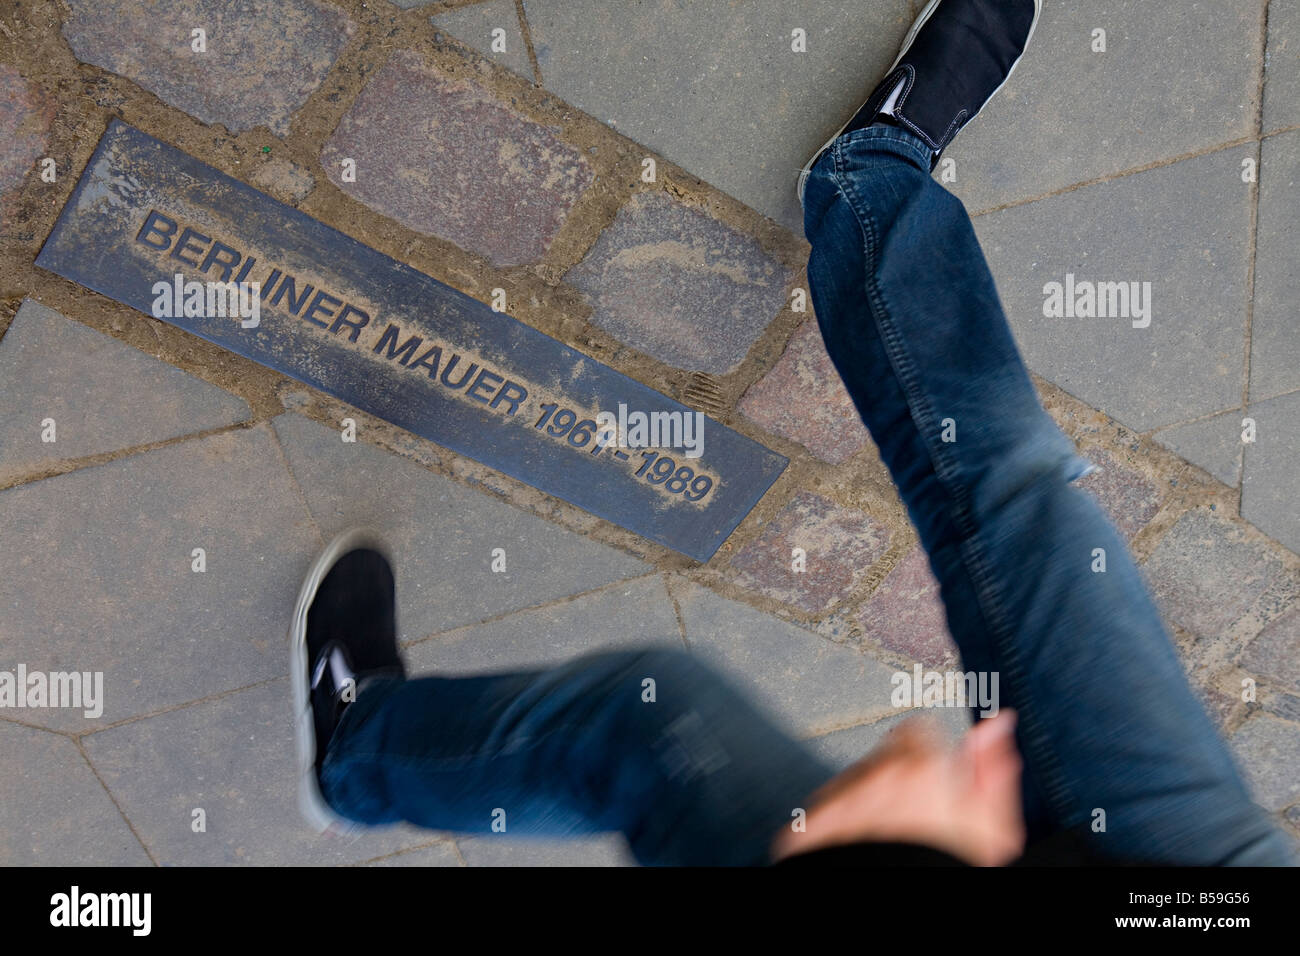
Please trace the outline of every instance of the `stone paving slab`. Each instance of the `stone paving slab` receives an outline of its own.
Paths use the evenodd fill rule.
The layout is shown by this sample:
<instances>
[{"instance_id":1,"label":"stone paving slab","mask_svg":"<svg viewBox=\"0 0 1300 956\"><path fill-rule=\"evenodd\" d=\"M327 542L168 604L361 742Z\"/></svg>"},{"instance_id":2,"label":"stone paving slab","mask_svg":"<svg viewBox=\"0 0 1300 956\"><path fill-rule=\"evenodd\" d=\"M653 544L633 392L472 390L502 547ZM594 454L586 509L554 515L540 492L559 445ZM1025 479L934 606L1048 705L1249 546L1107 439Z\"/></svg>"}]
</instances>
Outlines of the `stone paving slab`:
<instances>
[{"instance_id":1,"label":"stone paving slab","mask_svg":"<svg viewBox=\"0 0 1300 956\"><path fill-rule=\"evenodd\" d=\"M1242 444L1241 439L1243 414L1238 410L1232 410L1197 421L1157 431L1152 436L1157 442L1231 487L1237 487L1241 479Z\"/></svg>"},{"instance_id":2,"label":"stone paving slab","mask_svg":"<svg viewBox=\"0 0 1300 956\"><path fill-rule=\"evenodd\" d=\"M314 0L244 0L236 5L219 0L170 0L166 3L143 4L135 0L68 0L63 33L78 59L126 77L166 102L205 123L220 123L234 133L264 124L279 136L289 134L291 118L323 80L357 28L339 8ZM206 52L193 50L193 29L205 30Z\"/></svg>"},{"instance_id":3,"label":"stone paving slab","mask_svg":"<svg viewBox=\"0 0 1300 956\"><path fill-rule=\"evenodd\" d=\"M671 589L680 607L690 649L734 678L735 683L801 736L811 736L862 723L895 712L891 702L893 669L845 645L839 645L742 604L721 597L693 583L674 581Z\"/></svg>"},{"instance_id":4,"label":"stone paving slab","mask_svg":"<svg viewBox=\"0 0 1300 956\"><path fill-rule=\"evenodd\" d=\"M1250 208L1248 186L1242 182L1240 161L1249 151L1229 149L988 215L974 220L1017 342L1030 369L1139 432L1183 422L1241 404ZM1048 283L1066 285L1071 274L1076 282L1150 283L1152 309L1147 328L1138 317L1089 318L1045 317Z\"/></svg>"},{"instance_id":5,"label":"stone paving slab","mask_svg":"<svg viewBox=\"0 0 1300 956\"><path fill-rule=\"evenodd\" d=\"M622 341L670 365L717 374L732 372L783 305L791 275L778 261L765 253L754 238L740 233L703 212L661 192L641 192L628 201L578 265L568 271L564 279L585 295L593 307L592 322Z\"/></svg>"},{"instance_id":6,"label":"stone paving slab","mask_svg":"<svg viewBox=\"0 0 1300 956\"><path fill-rule=\"evenodd\" d=\"M93 734L85 739L85 748L93 764L160 865L311 865L365 861L429 841L431 832L407 825L366 830L355 840L319 837L302 821L297 806L296 752L289 681L276 680L232 694ZM197 833L191 828L196 807L205 811L206 832Z\"/></svg>"},{"instance_id":7,"label":"stone paving slab","mask_svg":"<svg viewBox=\"0 0 1300 956\"><path fill-rule=\"evenodd\" d=\"M1295 246L1296 223L1300 221L1300 130L1269 138L1263 142L1259 174L1259 213L1251 337L1250 399L1256 401L1300 388L1300 269Z\"/></svg>"},{"instance_id":8,"label":"stone paving slab","mask_svg":"<svg viewBox=\"0 0 1300 956\"><path fill-rule=\"evenodd\" d=\"M1229 743L1236 755L1256 802L1270 811L1279 811L1300 800L1300 775L1295 774L1295 768L1300 765L1300 736L1294 724L1261 713L1252 717L1239 729L1229 737Z\"/></svg>"},{"instance_id":9,"label":"stone paving slab","mask_svg":"<svg viewBox=\"0 0 1300 956\"><path fill-rule=\"evenodd\" d=\"M760 536L733 555L729 565L740 585L813 614L822 614L852 596L873 565L889 547L890 531L867 513L840 506L824 497L801 491L776 515L764 524ZM795 570L795 549L804 551L800 566L805 570Z\"/></svg>"},{"instance_id":10,"label":"stone paving slab","mask_svg":"<svg viewBox=\"0 0 1300 956\"><path fill-rule=\"evenodd\" d=\"M103 709L100 718L86 718L82 709L15 710L31 723L78 732L287 673L286 635L298 586L319 540L289 478L269 428L260 426L177 444L0 492L0 522L6 545L0 548L0 641L9 667L24 663L29 672L103 672ZM205 572L192 571L195 548L205 549Z\"/></svg>"},{"instance_id":11,"label":"stone paving slab","mask_svg":"<svg viewBox=\"0 0 1300 956\"><path fill-rule=\"evenodd\" d=\"M435 26L445 30L456 39L487 58L531 81L533 77L532 67L522 33L514 0L486 0L488 1L452 10L429 18ZM494 33L498 30L504 31L504 35Z\"/></svg>"},{"instance_id":12,"label":"stone paving slab","mask_svg":"<svg viewBox=\"0 0 1300 956\"><path fill-rule=\"evenodd\" d=\"M940 595L939 583L932 573L925 551L917 544L883 580L856 618L868 639L878 642L888 649L931 667L946 667L957 662L959 655L947 626L946 613Z\"/></svg>"},{"instance_id":13,"label":"stone paving slab","mask_svg":"<svg viewBox=\"0 0 1300 956\"><path fill-rule=\"evenodd\" d=\"M1257 429L1256 441L1245 446L1241 504L1241 515L1271 537L1295 552L1300 553L1300 477L1297 473L1297 458L1300 454L1300 390L1281 397L1248 406L1247 415L1255 420Z\"/></svg>"},{"instance_id":14,"label":"stone paving slab","mask_svg":"<svg viewBox=\"0 0 1300 956\"><path fill-rule=\"evenodd\" d=\"M1300 602L1291 610L1269 623L1246 648L1241 657L1241 664L1252 672L1273 680L1300 693Z\"/></svg>"},{"instance_id":15,"label":"stone paving slab","mask_svg":"<svg viewBox=\"0 0 1300 956\"><path fill-rule=\"evenodd\" d=\"M38 471L62 461L118 450L237 423L251 416L247 402L111 337L72 320L30 298L24 302L0 343L0 474ZM56 442L42 442L45 419L54 419Z\"/></svg>"},{"instance_id":16,"label":"stone paving slab","mask_svg":"<svg viewBox=\"0 0 1300 956\"><path fill-rule=\"evenodd\" d=\"M618 834L561 841L515 838L502 834L458 841L460 848L468 866L610 867L615 866L634 866L635 862L626 846L626 841Z\"/></svg>"},{"instance_id":17,"label":"stone paving slab","mask_svg":"<svg viewBox=\"0 0 1300 956\"><path fill-rule=\"evenodd\" d=\"M16 192L29 174L35 175L35 163L44 154L53 117L53 107L12 65L0 63L0 238L9 232L7 199L12 192Z\"/></svg>"},{"instance_id":18,"label":"stone paving slab","mask_svg":"<svg viewBox=\"0 0 1300 956\"><path fill-rule=\"evenodd\" d=\"M7 769L0 777L0 866L149 866L151 861L70 738L0 720L0 765Z\"/></svg>"},{"instance_id":19,"label":"stone paving slab","mask_svg":"<svg viewBox=\"0 0 1300 956\"><path fill-rule=\"evenodd\" d=\"M1284 570L1281 560L1243 526L1201 508L1186 513L1165 536L1142 568L1163 616L1203 639L1217 639L1282 577Z\"/></svg>"},{"instance_id":20,"label":"stone paving slab","mask_svg":"<svg viewBox=\"0 0 1300 956\"><path fill-rule=\"evenodd\" d=\"M552 667L589 652L663 645L680 649L681 643L677 623L661 576L657 575L609 587L565 602L518 613L413 644L403 650L411 674L470 675Z\"/></svg>"},{"instance_id":21,"label":"stone paving slab","mask_svg":"<svg viewBox=\"0 0 1300 956\"><path fill-rule=\"evenodd\" d=\"M1078 486L1092 494L1115 526L1130 541L1157 513L1162 502L1160 490L1140 472L1109 452L1090 448L1086 457L1100 468L1078 482Z\"/></svg>"},{"instance_id":22,"label":"stone paving slab","mask_svg":"<svg viewBox=\"0 0 1300 956\"><path fill-rule=\"evenodd\" d=\"M1270 0L1268 8L1268 41L1264 95L1264 132L1300 124L1300 3L1295 0Z\"/></svg>"},{"instance_id":23,"label":"stone paving slab","mask_svg":"<svg viewBox=\"0 0 1300 956\"><path fill-rule=\"evenodd\" d=\"M1256 110L1253 100L1259 70L1263 0L1145 0L1141 3L1112 3L1105 0L1046 1L1033 41L1010 81L974 122L960 133L944 156L956 160L957 181L950 186L973 212L1032 197L1254 135ZM1094 31L1105 30L1106 53L1093 52ZM1230 180L1207 185L1206 194L1231 190Z\"/></svg>"},{"instance_id":24,"label":"stone paving slab","mask_svg":"<svg viewBox=\"0 0 1300 956\"><path fill-rule=\"evenodd\" d=\"M880 0L867 4L837 0L806 0L794 7L785 0L754 0L738 6L670 0L654 4L610 4L595 0L525 0L525 10L544 86L579 108L802 236L802 217L795 191L797 175L807 158L852 115L893 60L912 17L906 0ZM806 53L792 51L794 29L806 30Z\"/></svg>"},{"instance_id":25,"label":"stone paving slab","mask_svg":"<svg viewBox=\"0 0 1300 956\"><path fill-rule=\"evenodd\" d=\"M456 844L448 840L434 845L405 851L366 862L364 866L385 868L400 867L462 867L461 859L457 856Z\"/></svg>"},{"instance_id":26,"label":"stone paving slab","mask_svg":"<svg viewBox=\"0 0 1300 956\"><path fill-rule=\"evenodd\" d=\"M272 422L312 515L327 538L355 525L368 525L380 533L393 549L396 566L400 639L411 640L645 573L650 568L644 562L560 527L481 492L431 472L421 466L364 442L344 443L340 432L293 413L284 413ZM492 572L493 549L504 549L505 572Z\"/></svg>"},{"instance_id":27,"label":"stone paving slab","mask_svg":"<svg viewBox=\"0 0 1300 956\"><path fill-rule=\"evenodd\" d=\"M872 443L871 436L827 353L816 319L809 319L795 331L781 357L766 375L748 389L737 406L741 414L767 430L803 445L817 458L831 464L841 464Z\"/></svg>"},{"instance_id":28,"label":"stone paving slab","mask_svg":"<svg viewBox=\"0 0 1300 956\"><path fill-rule=\"evenodd\" d=\"M396 52L367 84L322 150L321 162L331 181L357 200L413 230L449 241L502 267L540 260L574 205L593 181L594 171L579 150L560 139L552 129L526 119L471 82L436 72L412 52ZM356 182L342 181L342 159L356 160Z\"/></svg>"}]
</instances>

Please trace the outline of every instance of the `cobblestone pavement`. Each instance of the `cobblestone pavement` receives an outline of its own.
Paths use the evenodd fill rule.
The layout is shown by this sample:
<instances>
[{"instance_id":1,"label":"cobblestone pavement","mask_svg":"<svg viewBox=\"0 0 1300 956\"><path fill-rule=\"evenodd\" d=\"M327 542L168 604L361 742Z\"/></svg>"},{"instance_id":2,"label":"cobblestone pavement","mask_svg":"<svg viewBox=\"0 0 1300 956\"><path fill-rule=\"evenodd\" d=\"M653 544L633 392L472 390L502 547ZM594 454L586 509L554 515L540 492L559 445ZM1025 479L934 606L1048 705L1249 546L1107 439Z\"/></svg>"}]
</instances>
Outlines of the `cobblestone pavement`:
<instances>
[{"instance_id":1,"label":"cobblestone pavement","mask_svg":"<svg viewBox=\"0 0 1300 956\"><path fill-rule=\"evenodd\" d=\"M55 708L0 711L0 784L0 864L317 863L396 865L625 864L618 838L560 843L452 836L398 826L340 844L309 835L294 808L285 634L297 585L312 555L335 530L364 521L387 533L397 553L401 632L412 667L457 673L558 661L593 647L659 642L685 647L736 673L786 724L840 764L858 758L902 715L889 701L895 671L956 666L932 577L884 467L835 377L803 294L806 253L793 188L798 167L872 87L917 10L910 0L627 4L587 1L179 0L5 0L0 18L0 670L104 672L102 714ZM1021 347L1048 409L1100 470L1084 481L1129 540L1176 638L1191 681L1238 755L1259 803L1300 835L1300 313L1293 229L1300 214L1300 0L1152 0L1130 5L1049 1L1032 48L1014 79L935 171L970 207ZM483 302L501 288L515 317L791 458L789 468L707 565L688 559L32 264L108 122L115 116ZM1148 283L1149 320L1045 317L1045 285L1070 281ZM342 417L358 421L357 443L338 440ZM508 572L490 570L492 549L507 549ZM792 548L807 552L807 572L791 573Z\"/></svg>"}]
</instances>

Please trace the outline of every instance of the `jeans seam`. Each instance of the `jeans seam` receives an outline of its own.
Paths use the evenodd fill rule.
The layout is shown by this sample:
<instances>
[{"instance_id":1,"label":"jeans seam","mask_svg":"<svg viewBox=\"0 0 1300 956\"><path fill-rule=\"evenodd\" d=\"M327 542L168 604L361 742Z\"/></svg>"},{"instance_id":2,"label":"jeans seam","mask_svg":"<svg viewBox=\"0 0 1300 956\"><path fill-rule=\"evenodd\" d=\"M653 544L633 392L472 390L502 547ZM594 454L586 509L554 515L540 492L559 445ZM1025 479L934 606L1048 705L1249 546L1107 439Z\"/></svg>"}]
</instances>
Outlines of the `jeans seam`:
<instances>
[{"instance_id":1,"label":"jeans seam","mask_svg":"<svg viewBox=\"0 0 1300 956\"><path fill-rule=\"evenodd\" d=\"M1034 711L1033 696L1023 675L1013 641L1006 640L1009 631L998 590L984 560L977 530L971 519L971 510L959 485L952 482L954 469L943 449L935 447L921 423L932 424L933 413L917 382L906 347L892 322L883 292L875 280L875 256L878 234L869 206L858 191L851 177L845 177L842 150L837 142L834 152L836 186L844 195L863 235L864 254L868 267L864 285L889 361L900 384L937 478L947 493L953 521L962 536L961 553L995 644L1019 697ZM1049 798L1064 823L1069 824L1069 811L1074 803L1054 750L1045 734L1025 725L1037 723L1032 718L1020 723L1027 745L1033 744L1036 755L1035 768L1044 779Z\"/></svg>"}]
</instances>

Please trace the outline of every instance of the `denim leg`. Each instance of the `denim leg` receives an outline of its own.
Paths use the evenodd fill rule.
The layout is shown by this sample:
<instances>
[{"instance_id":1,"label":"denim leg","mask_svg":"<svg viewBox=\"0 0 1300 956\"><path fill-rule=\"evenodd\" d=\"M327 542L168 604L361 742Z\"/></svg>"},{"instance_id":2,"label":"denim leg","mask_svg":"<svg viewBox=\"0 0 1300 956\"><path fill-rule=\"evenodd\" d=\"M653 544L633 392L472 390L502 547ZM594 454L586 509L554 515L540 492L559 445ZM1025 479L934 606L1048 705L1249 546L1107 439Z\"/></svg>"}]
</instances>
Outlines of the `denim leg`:
<instances>
[{"instance_id":1,"label":"denim leg","mask_svg":"<svg viewBox=\"0 0 1300 956\"><path fill-rule=\"evenodd\" d=\"M644 864L693 865L763 864L772 838L803 800L834 772L774 724L721 676L685 652L670 649L592 654L551 670L460 678L376 679L363 683L332 739L321 775L325 799L343 816L371 825L406 821L429 828L489 835L504 812L505 835L555 837L621 830L637 860Z\"/></svg>"},{"instance_id":2,"label":"denim leg","mask_svg":"<svg viewBox=\"0 0 1300 956\"><path fill-rule=\"evenodd\" d=\"M1088 467L1040 404L1019 355L970 221L961 203L931 178L928 149L907 131L879 125L845 135L816 163L805 193L805 229L812 248L808 271L811 294L825 344L899 489L938 580L949 624L967 670L998 672L1001 705L1019 710L1018 741L1025 763L1025 801L1031 838L1062 828L1088 828L1103 810L1106 831L1092 831L1099 852L1120 859L1191 864L1287 862L1285 840L1251 801L1221 739L1186 683L1180 663L1127 548L1093 500L1072 484ZM1103 551L1105 571L1093 569Z\"/></svg>"}]
</instances>

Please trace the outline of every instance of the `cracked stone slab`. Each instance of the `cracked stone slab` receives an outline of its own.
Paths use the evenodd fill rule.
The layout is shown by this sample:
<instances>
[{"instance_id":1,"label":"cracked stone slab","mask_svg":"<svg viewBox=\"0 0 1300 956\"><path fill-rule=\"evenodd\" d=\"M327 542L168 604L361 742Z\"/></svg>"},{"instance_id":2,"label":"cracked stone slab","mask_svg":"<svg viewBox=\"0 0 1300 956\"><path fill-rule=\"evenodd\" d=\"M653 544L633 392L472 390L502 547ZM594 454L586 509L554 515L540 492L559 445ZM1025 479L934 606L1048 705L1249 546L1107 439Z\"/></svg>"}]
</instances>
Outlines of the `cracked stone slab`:
<instances>
[{"instance_id":1,"label":"cracked stone slab","mask_svg":"<svg viewBox=\"0 0 1300 956\"><path fill-rule=\"evenodd\" d=\"M905 0L882 0L868 4L833 0L805 0L795 6L783 0L751 0L743 4L692 3L682 0L637 4L611 4L595 0L525 0L525 12L538 60L542 84L561 98L802 236L802 215L795 192L798 172L809 156L855 112L892 61L913 17ZM806 53L793 50L796 29L806 32Z\"/></svg>"},{"instance_id":2,"label":"cracked stone slab","mask_svg":"<svg viewBox=\"0 0 1300 956\"><path fill-rule=\"evenodd\" d=\"M368 829L354 842L317 836L300 817L297 805L295 744L289 681L279 680L93 734L84 739L89 758L160 865L315 865L361 862L429 841L432 832L408 825ZM197 833L191 827L196 808L204 811L206 831Z\"/></svg>"},{"instance_id":3,"label":"cracked stone slab","mask_svg":"<svg viewBox=\"0 0 1300 956\"><path fill-rule=\"evenodd\" d=\"M150 866L152 862L70 738L0 720L0 765L7 769L0 777L0 866Z\"/></svg>"},{"instance_id":4,"label":"cracked stone slab","mask_svg":"<svg viewBox=\"0 0 1300 956\"><path fill-rule=\"evenodd\" d=\"M291 117L318 87L357 28L339 8L314 0L243 0L235 5L219 0L170 0L166 3L142 4L133 0L67 0L70 11L62 32L78 59L130 79L171 106L184 111L205 123L219 123L235 134L263 124L280 136L289 134ZM193 50L193 30L204 29L206 52Z\"/></svg>"},{"instance_id":5,"label":"cracked stone slab","mask_svg":"<svg viewBox=\"0 0 1300 956\"><path fill-rule=\"evenodd\" d=\"M949 186L974 212L1025 199L1254 135L1263 0L1248 0L1227 4L1212 0L1145 0L1139 4L1048 1L1025 56L1005 87L956 139L943 156L955 160L957 181ZM1093 52L1094 30L1105 30L1106 52Z\"/></svg>"},{"instance_id":6,"label":"cracked stone slab","mask_svg":"<svg viewBox=\"0 0 1300 956\"><path fill-rule=\"evenodd\" d=\"M676 619L661 576L655 576L609 587L564 603L524 611L407 646L405 653L409 673L461 676L490 672L528 670L559 665L586 653L604 650L623 650L664 645L680 649L681 643Z\"/></svg>"},{"instance_id":7,"label":"cracked stone slab","mask_svg":"<svg viewBox=\"0 0 1300 956\"><path fill-rule=\"evenodd\" d=\"M0 238L8 232L8 205L3 201L21 185L47 147L54 111L53 105L11 65L0 63L0 216Z\"/></svg>"},{"instance_id":8,"label":"cracked stone slab","mask_svg":"<svg viewBox=\"0 0 1300 956\"><path fill-rule=\"evenodd\" d=\"M1235 409L1198 421L1172 427L1156 432L1152 437L1159 443L1230 487L1237 487L1241 477L1242 444L1241 439L1243 414Z\"/></svg>"},{"instance_id":9,"label":"cracked stone slab","mask_svg":"<svg viewBox=\"0 0 1300 956\"><path fill-rule=\"evenodd\" d=\"M785 303L785 289L793 276L751 237L738 232L704 212L660 192L641 192L632 197L619 211L613 223L603 231L584 259L563 277L585 295L593 308L591 321L625 343L675 367L724 375L734 369Z\"/></svg>"},{"instance_id":10,"label":"cracked stone slab","mask_svg":"<svg viewBox=\"0 0 1300 956\"><path fill-rule=\"evenodd\" d=\"M471 82L436 72L411 52L398 52L371 78L322 150L321 161L331 181L358 201L420 233L437 237L486 258L499 267L529 263L540 259L595 176L590 165L578 149L564 142L552 129L526 119ZM343 182L341 160L356 160L356 182Z\"/></svg>"},{"instance_id":11,"label":"cracked stone slab","mask_svg":"<svg viewBox=\"0 0 1300 956\"><path fill-rule=\"evenodd\" d=\"M1281 559L1243 525L1200 508L1186 513L1165 535L1142 568L1163 616L1203 639L1217 639L1285 574Z\"/></svg>"},{"instance_id":12,"label":"cracked stone slab","mask_svg":"<svg viewBox=\"0 0 1300 956\"><path fill-rule=\"evenodd\" d=\"M252 412L245 401L107 335L72 320L30 298L23 303L0 344L0 475L36 472L62 462L235 424L247 420ZM45 419L55 420L54 443L42 441Z\"/></svg>"},{"instance_id":13,"label":"cracked stone slab","mask_svg":"<svg viewBox=\"0 0 1300 956\"><path fill-rule=\"evenodd\" d=\"M371 526L386 538L395 555L401 639L414 639L645 573L651 569L644 562L556 525L365 442L363 433L355 443L343 443L340 432L293 413L284 413L272 421L311 513L327 538L355 524ZM493 549L504 549L505 572L492 572Z\"/></svg>"},{"instance_id":14,"label":"cracked stone slab","mask_svg":"<svg viewBox=\"0 0 1300 956\"><path fill-rule=\"evenodd\" d=\"M1300 489L1296 468L1300 462L1300 391L1248 406L1247 415L1256 421L1256 440L1245 446L1241 500L1241 515L1262 531L1294 552L1300 553L1300 510L1297 506Z\"/></svg>"},{"instance_id":15,"label":"cracked stone slab","mask_svg":"<svg viewBox=\"0 0 1300 956\"><path fill-rule=\"evenodd\" d=\"M1141 433L1224 410L1241 401L1250 219L1249 186L1241 181L1241 149L1229 149L976 218L975 227L995 278L1011 326L1027 365L1047 380ZM1057 283L1062 300L1072 274L1076 303L1085 298L1087 283L1136 283L1141 301L1152 306L1145 318L1129 302L1129 314L1113 317L1046 316ZM1115 312L1124 305L1116 294Z\"/></svg>"},{"instance_id":16,"label":"cracked stone slab","mask_svg":"<svg viewBox=\"0 0 1300 956\"><path fill-rule=\"evenodd\" d=\"M740 585L774 599L798 607L811 614L821 614L852 596L872 565L888 550L890 531L865 512L839 506L829 499L802 491L764 526L760 536L734 555L729 563ZM795 570L795 549L803 549L805 570Z\"/></svg>"},{"instance_id":17,"label":"cracked stone slab","mask_svg":"<svg viewBox=\"0 0 1300 956\"><path fill-rule=\"evenodd\" d=\"M688 582L673 581L672 591L680 606L689 648L732 678L734 684L801 736L812 736L870 721L895 712L891 702L893 669L845 645L836 644L803 629Z\"/></svg>"},{"instance_id":18,"label":"cracked stone slab","mask_svg":"<svg viewBox=\"0 0 1300 956\"><path fill-rule=\"evenodd\" d=\"M765 376L749 388L739 403L738 410L749 420L774 433L803 445L817 458L831 464L840 464L872 443L870 435L827 352L816 319L810 319L796 329L780 359Z\"/></svg>"},{"instance_id":19,"label":"cracked stone slab","mask_svg":"<svg viewBox=\"0 0 1300 956\"><path fill-rule=\"evenodd\" d=\"M453 37L490 60L531 81L533 77L532 67L522 33L514 0L490 0L452 10L429 18L434 26L445 30Z\"/></svg>"},{"instance_id":20,"label":"cracked stone slab","mask_svg":"<svg viewBox=\"0 0 1300 956\"><path fill-rule=\"evenodd\" d=\"M269 427L259 426L188 441L0 492L0 524L7 540L24 544L0 549L0 644L11 667L23 663L29 672L102 672L102 716L86 717L82 708L21 709L24 722L83 734L103 725L285 674L289 663L285 642L298 585L320 541L285 469ZM195 572L195 548L202 548L205 571Z\"/></svg>"},{"instance_id":21,"label":"cracked stone slab","mask_svg":"<svg viewBox=\"0 0 1300 956\"><path fill-rule=\"evenodd\" d=\"M1300 299L1300 276L1295 245L1295 223L1300 220L1300 130L1268 138L1263 142L1259 174L1259 214L1251 338L1250 399L1257 401L1300 388L1300 312L1295 305Z\"/></svg>"},{"instance_id":22,"label":"cracked stone slab","mask_svg":"<svg viewBox=\"0 0 1300 956\"><path fill-rule=\"evenodd\" d=\"M401 851L395 854L368 861L364 865L368 867L386 868L407 867L460 867L462 864L453 841L446 840L430 846Z\"/></svg>"},{"instance_id":23,"label":"cracked stone slab","mask_svg":"<svg viewBox=\"0 0 1300 956\"><path fill-rule=\"evenodd\" d=\"M1271 0L1268 7L1268 41L1264 95L1264 131L1268 132L1283 127L1300 124L1300 3L1295 0Z\"/></svg>"}]
</instances>

